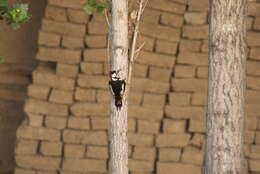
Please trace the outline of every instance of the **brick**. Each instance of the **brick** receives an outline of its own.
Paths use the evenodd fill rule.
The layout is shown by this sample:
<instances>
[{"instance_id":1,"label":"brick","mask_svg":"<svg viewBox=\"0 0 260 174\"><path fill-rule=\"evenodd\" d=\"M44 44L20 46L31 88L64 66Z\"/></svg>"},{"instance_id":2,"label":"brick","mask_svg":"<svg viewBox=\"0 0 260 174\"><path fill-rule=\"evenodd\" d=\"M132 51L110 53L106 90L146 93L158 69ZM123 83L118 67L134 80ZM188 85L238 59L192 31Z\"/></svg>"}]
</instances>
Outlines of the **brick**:
<instances>
[{"instance_id":1,"label":"brick","mask_svg":"<svg viewBox=\"0 0 260 174\"><path fill-rule=\"evenodd\" d=\"M28 99L25 104L25 109L24 107L25 112L39 114L47 114L60 116L64 116L68 115L68 106L59 104L54 104L38 100L32 99Z\"/></svg>"},{"instance_id":2,"label":"brick","mask_svg":"<svg viewBox=\"0 0 260 174\"><path fill-rule=\"evenodd\" d=\"M173 88L175 91L192 92L207 91L207 89L208 83L206 79L180 79L172 78L171 84Z\"/></svg>"},{"instance_id":3,"label":"brick","mask_svg":"<svg viewBox=\"0 0 260 174\"><path fill-rule=\"evenodd\" d=\"M83 130L87 130L90 129L90 120L87 118L83 118L69 117L68 124L68 128L77 129Z\"/></svg>"},{"instance_id":4,"label":"brick","mask_svg":"<svg viewBox=\"0 0 260 174\"><path fill-rule=\"evenodd\" d=\"M85 153L85 149L86 149L84 145L70 144L65 144L64 151L64 155L65 159L70 158L78 159L83 158Z\"/></svg>"},{"instance_id":5,"label":"brick","mask_svg":"<svg viewBox=\"0 0 260 174\"><path fill-rule=\"evenodd\" d=\"M72 64L77 64L80 62L81 58L81 51L79 50L70 50L58 48L50 48L40 47L36 56L37 59L43 61L47 61L63 63Z\"/></svg>"},{"instance_id":6,"label":"brick","mask_svg":"<svg viewBox=\"0 0 260 174\"><path fill-rule=\"evenodd\" d=\"M141 92L131 91L130 89L129 98L129 104L132 105L140 105L142 101L143 93Z\"/></svg>"},{"instance_id":7,"label":"brick","mask_svg":"<svg viewBox=\"0 0 260 174\"><path fill-rule=\"evenodd\" d=\"M254 142L256 138L258 138L257 142L258 140L257 145L259 141L259 136L255 138L255 132L253 131L247 131L246 129L244 136L244 142L248 144L250 144Z\"/></svg>"},{"instance_id":8,"label":"brick","mask_svg":"<svg viewBox=\"0 0 260 174\"><path fill-rule=\"evenodd\" d=\"M169 104L172 105L176 105L180 106L184 105L188 105L190 104L191 94L187 93L182 93L173 92L169 93Z\"/></svg>"},{"instance_id":9,"label":"brick","mask_svg":"<svg viewBox=\"0 0 260 174\"><path fill-rule=\"evenodd\" d=\"M16 162L17 166L24 168L44 170L55 170L59 169L60 164L61 160L60 158L47 157L39 156L16 156Z\"/></svg>"},{"instance_id":10,"label":"brick","mask_svg":"<svg viewBox=\"0 0 260 174\"><path fill-rule=\"evenodd\" d=\"M111 100L111 95L109 91L105 90L97 90L97 99L98 103L109 103Z\"/></svg>"},{"instance_id":11,"label":"brick","mask_svg":"<svg viewBox=\"0 0 260 174\"><path fill-rule=\"evenodd\" d=\"M252 32L247 32L247 42L248 46L251 46L249 47L254 46L252 47L256 46L260 46L260 40L257 38L260 38L260 33L258 32L254 32L250 31Z\"/></svg>"},{"instance_id":12,"label":"brick","mask_svg":"<svg viewBox=\"0 0 260 174\"><path fill-rule=\"evenodd\" d=\"M145 106L149 106L162 108L166 101L166 96L164 95L158 94L144 93L143 98L143 105Z\"/></svg>"},{"instance_id":13,"label":"brick","mask_svg":"<svg viewBox=\"0 0 260 174\"><path fill-rule=\"evenodd\" d=\"M168 92L169 90L169 84L165 82L161 82L153 80L141 78L133 78L132 80L132 84L131 88L132 90L140 92L138 91L150 92L160 94L164 94Z\"/></svg>"},{"instance_id":14,"label":"brick","mask_svg":"<svg viewBox=\"0 0 260 174\"><path fill-rule=\"evenodd\" d=\"M84 61L89 62L103 62L107 61L107 49L101 48L97 49L85 49L84 52Z\"/></svg>"},{"instance_id":15,"label":"brick","mask_svg":"<svg viewBox=\"0 0 260 174\"><path fill-rule=\"evenodd\" d=\"M50 20L44 19L43 18L42 25L42 29L43 31L57 34L64 35L80 37L84 36L86 32L86 26L82 24L75 24L64 22L58 22ZM61 29L62 27L62 31Z\"/></svg>"},{"instance_id":16,"label":"brick","mask_svg":"<svg viewBox=\"0 0 260 174\"><path fill-rule=\"evenodd\" d=\"M201 41L197 40L190 40L182 39L180 42L180 46L179 48L181 52L184 51L192 52L196 52L200 51L201 43Z\"/></svg>"},{"instance_id":17,"label":"brick","mask_svg":"<svg viewBox=\"0 0 260 174\"><path fill-rule=\"evenodd\" d=\"M255 30L260 30L260 18L258 17L256 17L255 20L253 27Z\"/></svg>"},{"instance_id":18,"label":"brick","mask_svg":"<svg viewBox=\"0 0 260 174\"><path fill-rule=\"evenodd\" d=\"M256 130L257 128L257 117L252 117L254 116L250 117L245 117L245 126L246 130Z\"/></svg>"},{"instance_id":19,"label":"brick","mask_svg":"<svg viewBox=\"0 0 260 174\"><path fill-rule=\"evenodd\" d=\"M154 170L154 166L153 161L145 161L137 160L129 159L129 169L130 171L143 172L150 172Z\"/></svg>"},{"instance_id":20,"label":"brick","mask_svg":"<svg viewBox=\"0 0 260 174\"><path fill-rule=\"evenodd\" d=\"M53 47L58 47L60 44L61 40L61 36L56 34L48 33L40 31L38 37L38 44L41 45Z\"/></svg>"},{"instance_id":21,"label":"brick","mask_svg":"<svg viewBox=\"0 0 260 174\"><path fill-rule=\"evenodd\" d=\"M61 118L57 117L47 116L45 122L45 126L49 128L62 129L64 129L66 127L67 119L65 118Z\"/></svg>"},{"instance_id":22,"label":"brick","mask_svg":"<svg viewBox=\"0 0 260 174\"><path fill-rule=\"evenodd\" d=\"M256 131L256 135L255 140L256 144L260 144L260 132L258 131Z\"/></svg>"},{"instance_id":23,"label":"brick","mask_svg":"<svg viewBox=\"0 0 260 174\"><path fill-rule=\"evenodd\" d=\"M39 144L38 141L26 140L22 139L18 139L16 144L15 153L17 155L35 155L37 153L38 145Z\"/></svg>"},{"instance_id":24,"label":"brick","mask_svg":"<svg viewBox=\"0 0 260 174\"><path fill-rule=\"evenodd\" d=\"M84 136L82 142L83 144L94 145L107 145L108 143L108 137L105 131L89 131L85 133L84 132Z\"/></svg>"},{"instance_id":25,"label":"brick","mask_svg":"<svg viewBox=\"0 0 260 174\"><path fill-rule=\"evenodd\" d=\"M159 81L168 82L170 79L172 72L172 70L170 69L160 68L154 67L150 67L149 72L149 77L150 79Z\"/></svg>"},{"instance_id":26,"label":"brick","mask_svg":"<svg viewBox=\"0 0 260 174\"><path fill-rule=\"evenodd\" d=\"M69 0L48 0L48 3L51 5L62 7L66 8L81 9L85 2L84 0L74 0L73 2Z\"/></svg>"},{"instance_id":27,"label":"brick","mask_svg":"<svg viewBox=\"0 0 260 174\"><path fill-rule=\"evenodd\" d=\"M156 52L166 54L170 54L175 55L177 51L177 49L178 43L176 42L171 42L163 40L157 40L156 43Z\"/></svg>"},{"instance_id":28,"label":"brick","mask_svg":"<svg viewBox=\"0 0 260 174\"><path fill-rule=\"evenodd\" d=\"M143 35L140 35L137 39L137 45L138 49L144 42L144 45L142 49L142 50L149 51L153 51L155 43L155 39L150 37L147 37Z\"/></svg>"},{"instance_id":29,"label":"brick","mask_svg":"<svg viewBox=\"0 0 260 174\"><path fill-rule=\"evenodd\" d=\"M207 78L208 76L208 67L198 67L197 70L197 77L200 78Z\"/></svg>"},{"instance_id":30,"label":"brick","mask_svg":"<svg viewBox=\"0 0 260 174\"><path fill-rule=\"evenodd\" d=\"M29 78L23 75L19 75L14 73L4 73L2 74L1 75L0 84L3 85L29 85L30 83L30 82Z\"/></svg>"},{"instance_id":31,"label":"brick","mask_svg":"<svg viewBox=\"0 0 260 174\"><path fill-rule=\"evenodd\" d=\"M175 162L179 161L179 160L181 156L181 149L177 148L159 148L159 161L170 162Z\"/></svg>"},{"instance_id":32,"label":"brick","mask_svg":"<svg viewBox=\"0 0 260 174\"><path fill-rule=\"evenodd\" d=\"M168 117L176 119L180 119L195 118L199 118L205 115L205 109L203 107L193 106L176 106L166 105L165 109L165 113L167 116Z\"/></svg>"},{"instance_id":33,"label":"brick","mask_svg":"<svg viewBox=\"0 0 260 174\"><path fill-rule=\"evenodd\" d=\"M188 0L188 4L189 6L188 11L200 11L205 12L203 11L208 11L209 3L207 0L203 0L199 3L195 0Z\"/></svg>"},{"instance_id":34,"label":"brick","mask_svg":"<svg viewBox=\"0 0 260 174\"><path fill-rule=\"evenodd\" d=\"M190 136L189 134L181 133L179 134L158 134L156 137L156 147L183 147L187 146L190 138Z\"/></svg>"},{"instance_id":35,"label":"brick","mask_svg":"<svg viewBox=\"0 0 260 174\"><path fill-rule=\"evenodd\" d=\"M96 99L96 91L93 89L86 89L77 87L76 90L75 95L75 99L79 101L95 101Z\"/></svg>"},{"instance_id":36,"label":"brick","mask_svg":"<svg viewBox=\"0 0 260 174\"><path fill-rule=\"evenodd\" d=\"M252 17L247 16L246 23L247 31L254 29L253 28L254 18Z\"/></svg>"},{"instance_id":37,"label":"brick","mask_svg":"<svg viewBox=\"0 0 260 174\"><path fill-rule=\"evenodd\" d=\"M191 140L191 144L199 148L201 148L204 142L204 135L195 133L192 138Z\"/></svg>"},{"instance_id":38,"label":"brick","mask_svg":"<svg viewBox=\"0 0 260 174\"><path fill-rule=\"evenodd\" d=\"M251 90L247 90L246 93L246 103L249 104L256 104L260 102L260 92L259 91Z\"/></svg>"},{"instance_id":39,"label":"brick","mask_svg":"<svg viewBox=\"0 0 260 174\"><path fill-rule=\"evenodd\" d=\"M104 160L108 159L108 148L106 147L90 146L88 146L87 151L87 156L88 158L97 159L102 159L100 160L104 159Z\"/></svg>"},{"instance_id":40,"label":"brick","mask_svg":"<svg viewBox=\"0 0 260 174\"><path fill-rule=\"evenodd\" d=\"M208 45L208 40L203 40L202 48L202 52L206 52L206 54L209 50Z\"/></svg>"},{"instance_id":41,"label":"brick","mask_svg":"<svg viewBox=\"0 0 260 174\"><path fill-rule=\"evenodd\" d=\"M137 127L137 123L135 122L138 122L134 119L128 119L128 131L132 132L136 132ZM156 128L155 127L155 129L156 129Z\"/></svg>"},{"instance_id":42,"label":"brick","mask_svg":"<svg viewBox=\"0 0 260 174\"><path fill-rule=\"evenodd\" d=\"M159 132L160 126L160 122L153 122L142 120L138 120L138 125L137 123L138 127L138 132L142 133L153 134L157 134Z\"/></svg>"},{"instance_id":43,"label":"brick","mask_svg":"<svg viewBox=\"0 0 260 174\"><path fill-rule=\"evenodd\" d=\"M137 60L136 58L136 62L141 64L145 64L157 66L165 68L172 68L174 66L174 62L176 58L174 56L170 56L162 55L150 52L147 52L141 51L139 56ZM157 58L160 57L160 59Z\"/></svg>"},{"instance_id":44,"label":"brick","mask_svg":"<svg viewBox=\"0 0 260 174\"><path fill-rule=\"evenodd\" d=\"M32 140L42 140L55 141L59 141L61 136L61 135L60 131L53 129L45 128L27 127L20 127L17 132L17 138L22 138Z\"/></svg>"},{"instance_id":45,"label":"brick","mask_svg":"<svg viewBox=\"0 0 260 174\"><path fill-rule=\"evenodd\" d=\"M74 143L81 144L83 139L84 133L86 132L82 131L69 129L65 129L63 132L62 138L65 143Z\"/></svg>"},{"instance_id":46,"label":"brick","mask_svg":"<svg viewBox=\"0 0 260 174\"><path fill-rule=\"evenodd\" d=\"M151 120L149 121L157 120L161 120L163 117L163 113L162 109L148 107L140 106L136 106L132 105L134 106L129 106L129 112L128 114L129 118L134 118L142 120Z\"/></svg>"},{"instance_id":47,"label":"brick","mask_svg":"<svg viewBox=\"0 0 260 174\"><path fill-rule=\"evenodd\" d=\"M176 42L180 40L180 35L181 33L179 28L173 28L168 26L156 25L150 23L146 23L142 22L144 23L140 23L140 33L145 35L149 37L154 37L158 39L166 40L174 42Z\"/></svg>"},{"instance_id":48,"label":"brick","mask_svg":"<svg viewBox=\"0 0 260 174\"><path fill-rule=\"evenodd\" d=\"M249 160L249 170L253 172L259 172L260 171L260 167L259 164L260 160Z\"/></svg>"},{"instance_id":49,"label":"brick","mask_svg":"<svg viewBox=\"0 0 260 174\"><path fill-rule=\"evenodd\" d=\"M80 87L95 88L108 89L108 78L105 76L96 76L84 75L80 74L78 80L78 84Z\"/></svg>"},{"instance_id":50,"label":"brick","mask_svg":"<svg viewBox=\"0 0 260 174\"><path fill-rule=\"evenodd\" d=\"M88 34L104 35L108 34L108 30L109 30L107 25L101 22L90 22L88 25Z\"/></svg>"},{"instance_id":51,"label":"brick","mask_svg":"<svg viewBox=\"0 0 260 174\"><path fill-rule=\"evenodd\" d=\"M140 160L151 161L155 160L156 156L156 149L153 147L137 147L137 145L134 149L133 158L134 159Z\"/></svg>"},{"instance_id":52,"label":"brick","mask_svg":"<svg viewBox=\"0 0 260 174\"><path fill-rule=\"evenodd\" d=\"M182 27L182 26L184 22L183 16L172 14L167 13L163 13L161 16L161 22L162 24L171 26L176 27Z\"/></svg>"},{"instance_id":53,"label":"brick","mask_svg":"<svg viewBox=\"0 0 260 174\"><path fill-rule=\"evenodd\" d=\"M59 174L55 171L50 171L52 172L48 171L38 171L37 174Z\"/></svg>"},{"instance_id":54,"label":"brick","mask_svg":"<svg viewBox=\"0 0 260 174\"><path fill-rule=\"evenodd\" d=\"M164 119L163 122L163 132L166 133L184 133L187 127L187 123L186 120L178 120Z\"/></svg>"},{"instance_id":55,"label":"brick","mask_svg":"<svg viewBox=\"0 0 260 174\"><path fill-rule=\"evenodd\" d=\"M42 142L41 143L40 147L40 151L43 155L50 156L61 156L62 150L62 143L60 142L48 142L44 141Z\"/></svg>"},{"instance_id":56,"label":"brick","mask_svg":"<svg viewBox=\"0 0 260 174\"><path fill-rule=\"evenodd\" d=\"M89 15L88 15L82 10L68 9L67 11L67 15L70 22L76 23L80 23L84 24L88 23L89 19Z\"/></svg>"},{"instance_id":57,"label":"brick","mask_svg":"<svg viewBox=\"0 0 260 174\"><path fill-rule=\"evenodd\" d=\"M207 22L207 13L201 13L191 12L187 12L189 13L185 13L184 18L186 23L189 24L195 25L198 24L206 24Z\"/></svg>"},{"instance_id":58,"label":"brick","mask_svg":"<svg viewBox=\"0 0 260 174\"><path fill-rule=\"evenodd\" d=\"M83 38L79 37L63 36L62 39L62 46L66 48L73 49L77 49L84 48L84 43Z\"/></svg>"},{"instance_id":59,"label":"brick","mask_svg":"<svg viewBox=\"0 0 260 174\"><path fill-rule=\"evenodd\" d=\"M182 155L181 161L184 163L192 164L197 165L202 165L203 159L203 151L197 149L193 147L186 147L185 149L184 147L184 151Z\"/></svg>"},{"instance_id":60,"label":"brick","mask_svg":"<svg viewBox=\"0 0 260 174\"><path fill-rule=\"evenodd\" d=\"M73 102L73 92L71 91L67 91L55 89L54 88L51 92L49 100L50 101L54 103L63 104L72 104Z\"/></svg>"},{"instance_id":61,"label":"brick","mask_svg":"<svg viewBox=\"0 0 260 174\"><path fill-rule=\"evenodd\" d=\"M91 22L101 22L105 24L107 24L106 19L104 15L101 15L97 13L95 14L93 14L93 16L91 20Z\"/></svg>"},{"instance_id":62,"label":"brick","mask_svg":"<svg viewBox=\"0 0 260 174\"><path fill-rule=\"evenodd\" d=\"M147 65L135 64L133 66L133 71L132 72L134 77L147 77L148 71L148 66Z\"/></svg>"},{"instance_id":63,"label":"brick","mask_svg":"<svg viewBox=\"0 0 260 174\"><path fill-rule=\"evenodd\" d=\"M36 171L34 170L30 170L29 168L29 170L18 168L16 166L15 171L14 173L17 174L36 174Z\"/></svg>"},{"instance_id":64,"label":"brick","mask_svg":"<svg viewBox=\"0 0 260 174\"><path fill-rule=\"evenodd\" d=\"M255 77L252 77L248 76L246 80L247 86L247 88L258 90L260 89L260 79Z\"/></svg>"},{"instance_id":65,"label":"brick","mask_svg":"<svg viewBox=\"0 0 260 174\"><path fill-rule=\"evenodd\" d=\"M129 145L142 146L152 146L154 143L154 139L153 135L144 134L136 133L128 133L128 137Z\"/></svg>"},{"instance_id":66,"label":"brick","mask_svg":"<svg viewBox=\"0 0 260 174\"><path fill-rule=\"evenodd\" d=\"M57 75L68 77L76 77L78 74L79 70L78 65L74 65L59 63L58 62L56 67Z\"/></svg>"},{"instance_id":67,"label":"brick","mask_svg":"<svg viewBox=\"0 0 260 174\"><path fill-rule=\"evenodd\" d=\"M203 133L206 132L206 125L205 120L195 119L190 119L189 124L189 132Z\"/></svg>"},{"instance_id":68,"label":"brick","mask_svg":"<svg viewBox=\"0 0 260 174\"><path fill-rule=\"evenodd\" d=\"M101 117L103 118L93 118L91 119L91 123L92 129L97 130L107 130L109 127L109 119L107 118Z\"/></svg>"},{"instance_id":69,"label":"brick","mask_svg":"<svg viewBox=\"0 0 260 174\"><path fill-rule=\"evenodd\" d=\"M33 127L42 127L43 126L43 122L44 118L43 115L37 114L30 114L28 113L27 115L29 119L29 125Z\"/></svg>"},{"instance_id":70,"label":"brick","mask_svg":"<svg viewBox=\"0 0 260 174\"><path fill-rule=\"evenodd\" d=\"M176 173L189 174L201 174L201 167L199 166L192 165L188 164L178 163L169 163L171 162L166 163L158 162L157 165L157 174L166 174L170 171L175 171Z\"/></svg>"},{"instance_id":71,"label":"brick","mask_svg":"<svg viewBox=\"0 0 260 174\"><path fill-rule=\"evenodd\" d=\"M209 33L208 29L208 25L200 25L196 26L190 25L186 25L185 27L184 25L183 32L183 36L184 38L193 39L207 39L208 37L208 33Z\"/></svg>"},{"instance_id":72,"label":"brick","mask_svg":"<svg viewBox=\"0 0 260 174\"><path fill-rule=\"evenodd\" d=\"M250 58L256 60L260 60L260 48L258 47L254 47L250 49L249 59Z\"/></svg>"},{"instance_id":73,"label":"brick","mask_svg":"<svg viewBox=\"0 0 260 174\"><path fill-rule=\"evenodd\" d=\"M260 146L258 145L250 145L250 152L249 157L252 159L260 159Z\"/></svg>"},{"instance_id":74,"label":"brick","mask_svg":"<svg viewBox=\"0 0 260 174\"><path fill-rule=\"evenodd\" d=\"M80 65L81 72L85 73L89 75L102 75L104 70L103 65L103 63L88 63L82 62Z\"/></svg>"},{"instance_id":75,"label":"brick","mask_svg":"<svg viewBox=\"0 0 260 174\"><path fill-rule=\"evenodd\" d=\"M66 10L65 8L61 8L53 6L50 6L50 5L46 7L45 12L45 16L46 18L51 20L60 21L64 22L67 21Z\"/></svg>"},{"instance_id":76,"label":"brick","mask_svg":"<svg viewBox=\"0 0 260 174\"><path fill-rule=\"evenodd\" d=\"M147 8L143 13L142 16L142 21L151 23L156 24L158 24L160 15L160 11L159 13L158 11Z\"/></svg>"},{"instance_id":77,"label":"brick","mask_svg":"<svg viewBox=\"0 0 260 174\"><path fill-rule=\"evenodd\" d=\"M62 169L67 171L84 172L90 172L105 173L107 165L106 164L106 160L102 160L86 159L66 159L63 161L62 168Z\"/></svg>"},{"instance_id":78,"label":"brick","mask_svg":"<svg viewBox=\"0 0 260 174\"><path fill-rule=\"evenodd\" d=\"M105 35L87 35L85 39L85 42L88 48L105 48L107 45L107 36Z\"/></svg>"},{"instance_id":79,"label":"brick","mask_svg":"<svg viewBox=\"0 0 260 174\"><path fill-rule=\"evenodd\" d=\"M195 67L193 66L180 65L176 65L174 71L174 77L180 78L185 77L183 78L191 77L195 77Z\"/></svg>"},{"instance_id":80,"label":"brick","mask_svg":"<svg viewBox=\"0 0 260 174\"><path fill-rule=\"evenodd\" d=\"M173 1L168 1L170 0L161 1L159 4L157 0L150 0L147 7L149 8L153 8L153 9L165 11L179 14L184 14L186 7L186 5L178 3L174 3Z\"/></svg>"},{"instance_id":81,"label":"brick","mask_svg":"<svg viewBox=\"0 0 260 174\"><path fill-rule=\"evenodd\" d=\"M25 92L26 91L21 90L23 91L17 91L15 88L14 90L10 89L0 89L0 98L1 100L12 101L24 101L27 96Z\"/></svg>"},{"instance_id":82,"label":"brick","mask_svg":"<svg viewBox=\"0 0 260 174\"><path fill-rule=\"evenodd\" d=\"M198 92L192 94L192 99L191 101L192 105L207 105L207 93L205 92L201 92L197 93Z\"/></svg>"},{"instance_id":83,"label":"brick","mask_svg":"<svg viewBox=\"0 0 260 174\"><path fill-rule=\"evenodd\" d=\"M71 106L71 112L76 116L101 116L108 115L109 113L109 106L103 104L87 103L76 103Z\"/></svg>"},{"instance_id":84,"label":"brick","mask_svg":"<svg viewBox=\"0 0 260 174\"><path fill-rule=\"evenodd\" d=\"M177 62L180 64L197 65L203 65L207 66L208 64L208 55L206 53L202 53L186 52L182 52L178 55Z\"/></svg>"},{"instance_id":85,"label":"brick","mask_svg":"<svg viewBox=\"0 0 260 174\"><path fill-rule=\"evenodd\" d=\"M252 61L248 60L247 62L247 66L246 71L247 69L247 75L260 75L260 69L259 71L260 62L256 61Z\"/></svg>"},{"instance_id":86,"label":"brick","mask_svg":"<svg viewBox=\"0 0 260 174\"><path fill-rule=\"evenodd\" d=\"M74 89L75 81L76 80L72 79L66 77L58 76L52 73L41 71L34 71L33 74L33 83L37 85L47 86L60 89L68 90L72 90ZM47 93L46 91L45 95Z\"/></svg>"}]
</instances>

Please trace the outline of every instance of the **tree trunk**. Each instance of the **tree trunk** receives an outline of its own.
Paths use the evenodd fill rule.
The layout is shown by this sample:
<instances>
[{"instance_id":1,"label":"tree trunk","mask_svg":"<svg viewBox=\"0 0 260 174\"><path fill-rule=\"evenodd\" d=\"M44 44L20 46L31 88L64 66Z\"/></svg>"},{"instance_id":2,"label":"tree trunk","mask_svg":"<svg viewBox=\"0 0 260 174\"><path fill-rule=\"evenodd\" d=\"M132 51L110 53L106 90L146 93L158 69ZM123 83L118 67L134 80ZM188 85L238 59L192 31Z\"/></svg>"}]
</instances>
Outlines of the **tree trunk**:
<instances>
[{"instance_id":1,"label":"tree trunk","mask_svg":"<svg viewBox=\"0 0 260 174\"><path fill-rule=\"evenodd\" d=\"M204 174L242 174L243 172L244 161L243 146L244 124L245 78L246 48L245 40L246 40L246 0L210 0L210 17L209 52L209 79L208 102L207 125L207 132L206 149Z\"/></svg>"},{"instance_id":2,"label":"tree trunk","mask_svg":"<svg viewBox=\"0 0 260 174\"><path fill-rule=\"evenodd\" d=\"M127 127L127 113L128 105L127 101L128 91L128 87L126 88L125 94L123 98L123 104L121 109L117 110L114 103L114 99L112 99L111 105L110 144L111 170L111 174L128 174L128 150ZM120 70L120 78L127 80L128 68L128 4L127 0L112 0L112 24L111 28L112 44L112 51L111 70Z\"/></svg>"}]
</instances>

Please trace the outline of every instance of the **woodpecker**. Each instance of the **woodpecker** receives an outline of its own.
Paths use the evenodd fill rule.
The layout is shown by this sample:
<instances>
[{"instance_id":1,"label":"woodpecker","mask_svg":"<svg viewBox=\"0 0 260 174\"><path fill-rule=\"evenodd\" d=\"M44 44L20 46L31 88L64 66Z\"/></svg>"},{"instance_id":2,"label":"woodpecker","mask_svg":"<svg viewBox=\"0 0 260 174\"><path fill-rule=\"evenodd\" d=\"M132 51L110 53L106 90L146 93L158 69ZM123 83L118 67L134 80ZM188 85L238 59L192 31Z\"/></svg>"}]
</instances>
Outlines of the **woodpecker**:
<instances>
[{"instance_id":1,"label":"woodpecker","mask_svg":"<svg viewBox=\"0 0 260 174\"><path fill-rule=\"evenodd\" d=\"M124 80L120 78L118 73L120 72L118 71L111 71L110 74L110 79L109 84L111 92L114 97L115 101L115 105L119 111L121 109L123 102L122 104L122 100L125 90L126 83L125 80Z\"/></svg>"}]
</instances>

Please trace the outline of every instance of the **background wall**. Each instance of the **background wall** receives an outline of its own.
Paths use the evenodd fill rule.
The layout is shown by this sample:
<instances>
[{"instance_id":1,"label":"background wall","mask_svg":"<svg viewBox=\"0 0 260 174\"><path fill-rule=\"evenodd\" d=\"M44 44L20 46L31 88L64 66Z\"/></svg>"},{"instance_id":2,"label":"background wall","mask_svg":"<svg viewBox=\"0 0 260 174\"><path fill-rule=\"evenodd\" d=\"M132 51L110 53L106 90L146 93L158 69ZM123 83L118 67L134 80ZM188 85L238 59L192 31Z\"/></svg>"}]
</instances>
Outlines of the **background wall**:
<instances>
[{"instance_id":1,"label":"background wall","mask_svg":"<svg viewBox=\"0 0 260 174\"><path fill-rule=\"evenodd\" d=\"M99 15L88 16L80 9L85 0L49 0L45 13L38 39L39 50L36 57L41 64L32 73L33 82L28 89L28 98L24 107L27 117L17 131L16 160L16 174L67 174L108 173L108 120L110 95L107 86L107 72L106 51L107 29L104 17ZM208 27L207 23L208 1L204 0L150 0L144 14L141 30L142 35L141 40L147 43L136 62L130 100L129 119L129 164L130 172L134 174L147 174L151 173L164 174L172 173L195 174L200 174L203 157L205 126L204 122L205 116L207 81L207 47ZM246 107L247 115L245 138L246 173L255 173L260 172L259 161L260 163L260 124L259 120L260 84L260 62L260 13L260 1L252 0L249 4L248 29L248 38L247 103Z\"/></svg>"},{"instance_id":2,"label":"background wall","mask_svg":"<svg viewBox=\"0 0 260 174\"><path fill-rule=\"evenodd\" d=\"M0 141L0 173L2 174L13 173L14 167L14 152L16 137L16 130L24 117L23 104L26 94L26 88L29 83L31 83L31 73L35 66L37 61L34 59L37 49L37 37L46 2L42 0L38 2L33 0L27 1L24 0L18 2L29 2L30 4L30 12L33 16L29 22L22 26L22 28L14 31L11 27L6 25L1 20L0 25L0 56L6 59L5 63L0 64ZM9 3L17 2L13 0Z\"/></svg>"}]
</instances>

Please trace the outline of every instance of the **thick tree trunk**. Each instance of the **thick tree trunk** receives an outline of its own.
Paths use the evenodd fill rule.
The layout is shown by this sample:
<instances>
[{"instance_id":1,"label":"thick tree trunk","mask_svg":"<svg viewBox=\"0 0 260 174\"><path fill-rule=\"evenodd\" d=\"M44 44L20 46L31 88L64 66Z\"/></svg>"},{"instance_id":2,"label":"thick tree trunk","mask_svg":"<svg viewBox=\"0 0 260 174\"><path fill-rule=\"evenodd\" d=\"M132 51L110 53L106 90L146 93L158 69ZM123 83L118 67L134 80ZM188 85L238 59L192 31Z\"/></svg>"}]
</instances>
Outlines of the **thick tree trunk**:
<instances>
[{"instance_id":1,"label":"thick tree trunk","mask_svg":"<svg viewBox=\"0 0 260 174\"><path fill-rule=\"evenodd\" d=\"M126 90L123 99L123 105L121 109L117 110L114 103L114 99L112 99L111 106L110 143L111 170L111 174L128 174L128 150L127 127L127 113L128 105L127 100L128 90ZM120 70L120 78L127 80L128 68L128 4L127 0L112 0L112 26L111 30L112 42L112 51L111 70Z\"/></svg>"},{"instance_id":2,"label":"thick tree trunk","mask_svg":"<svg viewBox=\"0 0 260 174\"><path fill-rule=\"evenodd\" d=\"M209 80L208 103L207 126L207 131L206 150L204 174L242 174L244 165L243 160L244 156L243 151L244 120L245 80L246 47L245 43L246 35L246 0L210 0L210 17L209 52Z\"/></svg>"}]
</instances>

